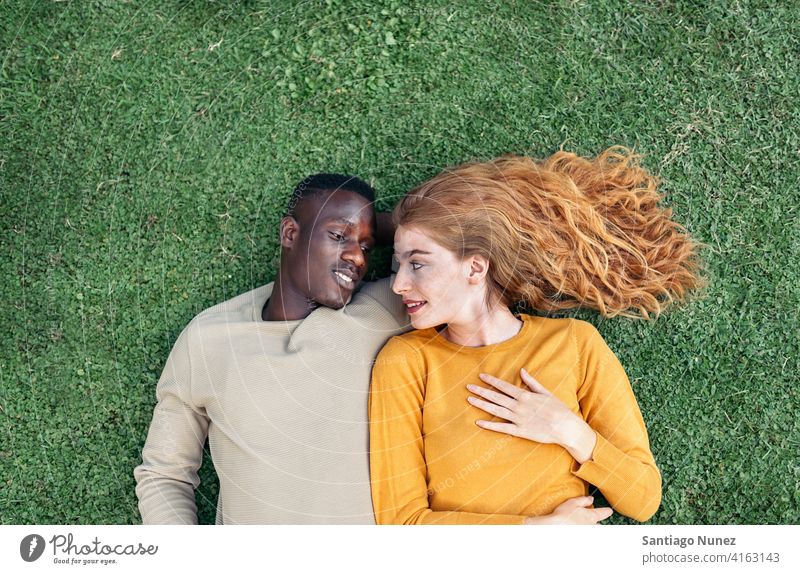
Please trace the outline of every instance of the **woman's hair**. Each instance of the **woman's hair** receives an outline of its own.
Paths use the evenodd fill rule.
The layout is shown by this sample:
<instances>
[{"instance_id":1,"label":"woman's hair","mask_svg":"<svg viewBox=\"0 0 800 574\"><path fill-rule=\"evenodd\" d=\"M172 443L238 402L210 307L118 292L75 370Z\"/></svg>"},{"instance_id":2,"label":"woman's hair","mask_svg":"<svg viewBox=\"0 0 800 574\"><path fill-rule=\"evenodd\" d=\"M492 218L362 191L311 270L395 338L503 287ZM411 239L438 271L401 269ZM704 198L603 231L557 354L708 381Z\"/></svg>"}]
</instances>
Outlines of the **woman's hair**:
<instances>
[{"instance_id":1,"label":"woman's hair","mask_svg":"<svg viewBox=\"0 0 800 574\"><path fill-rule=\"evenodd\" d=\"M543 312L590 306L606 316L650 317L651 312L657 316L672 302L684 299L688 291L706 285L699 273L698 243L693 241L679 224L671 220L672 210L659 205L658 180L639 164L639 155L616 145L590 160L562 150L543 160L508 155L484 163L468 163L447 169L408 193L394 210L394 224L416 227L462 259L477 254L489 259L487 301L498 300L507 306L522 301Z\"/></svg>"}]
</instances>

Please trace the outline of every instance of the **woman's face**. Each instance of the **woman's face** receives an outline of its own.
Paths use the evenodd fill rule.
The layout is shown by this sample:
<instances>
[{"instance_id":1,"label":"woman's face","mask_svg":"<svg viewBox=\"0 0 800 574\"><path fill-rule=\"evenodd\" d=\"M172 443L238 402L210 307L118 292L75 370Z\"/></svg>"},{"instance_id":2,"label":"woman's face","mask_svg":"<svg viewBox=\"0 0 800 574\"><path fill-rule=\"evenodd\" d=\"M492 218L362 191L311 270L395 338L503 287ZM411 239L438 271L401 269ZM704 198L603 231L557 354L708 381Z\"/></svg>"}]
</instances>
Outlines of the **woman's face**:
<instances>
[{"instance_id":1,"label":"woman's face","mask_svg":"<svg viewBox=\"0 0 800 574\"><path fill-rule=\"evenodd\" d=\"M459 260L456 255L436 242L419 228L399 226L396 231L394 241L394 250L399 266L392 288L403 300L414 328L423 329L445 324L467 323L474 320L475 313L483 304L485 270L476 272L474 258Z\"/></svg>"}]
</instances>

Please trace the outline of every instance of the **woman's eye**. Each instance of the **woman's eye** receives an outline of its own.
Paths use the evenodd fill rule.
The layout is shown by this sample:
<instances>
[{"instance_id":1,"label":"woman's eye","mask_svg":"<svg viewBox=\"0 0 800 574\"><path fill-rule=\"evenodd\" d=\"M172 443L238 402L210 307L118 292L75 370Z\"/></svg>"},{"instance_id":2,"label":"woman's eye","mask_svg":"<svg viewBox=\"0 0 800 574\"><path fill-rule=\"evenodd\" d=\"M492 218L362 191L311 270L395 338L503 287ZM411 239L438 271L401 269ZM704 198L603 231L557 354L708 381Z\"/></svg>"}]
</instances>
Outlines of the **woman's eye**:
<instances>
[{"instance_id":1,"label":"woman's eye","mask_svg":"<svg viewBox=\"0 0 800 574\"><path fill-rule=\"evenodd\" d=\"M411 262L410 264L413 270L415 271L420 269L423 265L415 262Z\"/></svg>"}]
</instances>

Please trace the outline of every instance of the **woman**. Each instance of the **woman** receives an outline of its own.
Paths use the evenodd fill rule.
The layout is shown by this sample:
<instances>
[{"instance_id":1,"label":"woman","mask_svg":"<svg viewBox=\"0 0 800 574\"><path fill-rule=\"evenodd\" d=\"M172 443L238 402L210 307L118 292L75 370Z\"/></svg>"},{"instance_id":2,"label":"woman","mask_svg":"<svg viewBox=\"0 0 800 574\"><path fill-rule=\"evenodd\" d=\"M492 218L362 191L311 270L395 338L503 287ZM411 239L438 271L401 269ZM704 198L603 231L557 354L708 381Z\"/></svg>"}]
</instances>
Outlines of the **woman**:
<instances>
[{"instance_id":1,"label":"woman","mask_svg":"<svg viewBox=\"0 0 800 574\"><path fill-rule=\"evenodd\" d=\"M658 207L657 182L626 148L611 148L590 161L562 151L541 162L512 156L450 168L409 193L395 209L395 255L400 266L392 289L402 297L416 330L390 340L375 361L370 399L371 475L374 508L378 523L595 523L611 514L609 509L592 509L587 485L596 485L615 510L642 522L652 517L661 502L661 478L649 447L646 428L624 369L591 323L513 314L508 307L521 301L542 311L591 306L605 316L651 316L699 285L695 245L671 218L671 210Z\"/></svg>"}]
</instances>

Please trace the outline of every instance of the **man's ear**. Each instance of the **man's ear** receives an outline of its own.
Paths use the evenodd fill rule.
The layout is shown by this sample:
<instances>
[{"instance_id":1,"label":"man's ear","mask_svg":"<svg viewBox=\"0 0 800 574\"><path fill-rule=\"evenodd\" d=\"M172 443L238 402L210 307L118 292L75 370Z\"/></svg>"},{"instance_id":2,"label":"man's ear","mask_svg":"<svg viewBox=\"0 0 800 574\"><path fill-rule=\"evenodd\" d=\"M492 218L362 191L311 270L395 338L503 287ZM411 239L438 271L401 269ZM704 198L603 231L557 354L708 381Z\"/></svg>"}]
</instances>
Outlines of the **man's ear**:
<instances>
[{"instance_id":1,"label":"man's ear","mask_svg":"<svg viewBox=\"0 0 800 574\"><path fill-rule=\"evenodd\" d=\"M286 216L281 220L280 231L280 242L282 247L287 248L291 248L297 240L299 233L299 224L295 218L291 216Z\"/></svg>"},{"instance_id":2,"label":"man's ear","mask_svg":"<svg viewBox=\"0 0 800 574\"><path fill-rule=\"evenodd\" d=\"M468 258L469 268L469 273L468 280L469 284L476 285L481 283L485 278L489 268L489 260L480 255L475 255Z\"/></svg>"}]
</instances>

